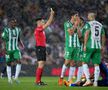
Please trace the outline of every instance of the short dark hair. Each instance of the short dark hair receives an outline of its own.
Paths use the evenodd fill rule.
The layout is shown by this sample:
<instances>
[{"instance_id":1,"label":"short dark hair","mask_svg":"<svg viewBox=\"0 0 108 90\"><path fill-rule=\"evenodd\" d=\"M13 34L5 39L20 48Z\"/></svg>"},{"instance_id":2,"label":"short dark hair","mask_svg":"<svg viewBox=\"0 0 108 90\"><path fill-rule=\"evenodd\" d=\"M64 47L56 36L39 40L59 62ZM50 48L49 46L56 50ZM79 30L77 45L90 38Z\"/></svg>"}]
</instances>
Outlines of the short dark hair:
<instances>
[{"instance_id":1,"label":"short dark hair","mask_svg":"<svg viewBox=\"0 0 108 90\"><path fill-rule=\"evenodd\" d=\"M80 18L82 21L85 21L83 17L81 15Z\"/></svg>"},{"instance_id":2,"label":"short dark hair","mask_svg":"<svg viewBox=\"0 0 108 90\"><path fill-rule=\"evenodd\" d=\"M10 17L12 18L8 18L8 20L9 22L13 21L17 21L15 17Z\"/></svg>"},{"instance_id":3,"label":"short dark hair","mask_svg":"<svg viewBox=\"0 0 108 90\"><path fill-rule=\"evenodd\" d=\"M42 17L38 17L34 20L36 20L36 22L43 19Z\"/></svg>"},{"instance_id":4,"label":"short dark hair","mask_svg":"<svg viewBox=\"0 0 108 90\"><path fill-rule=\"evenodd\" d=\"M92 9L91 9L87 11L89 12L87 13L94 13L96 16L97 14L96 10Z\"/></svg>"},{"instance_id":5,"label":"short dark hair","mask_svg":"<svg viewBox=\"0 0 108 90\"><path fill-rule=\"evenodd\" d=\"M80 16L80 18L85 24L86 22L86 21L84 17Z\"/></svg>"},{"instance_id":6,"label":"short dark hair","mask_svg":"<svg viewBox=\"0 0 108 90\"><path fill-rule=\"evenodd\" d=\"M71 11L70 15L72 16L76 14L80 14L79 13L78 11Z\"/></svg>"},{"instance_id":7,"label":"short dark hair","mask_svg":"<svg viewBox=\"0 0 108 90\"><path fill-rule=\"evenodd\" d=\"M45 17L41 15L40 15L36 17L35 21L39 21L40 20L45 19Z\"/></svg>"}]
</instances>

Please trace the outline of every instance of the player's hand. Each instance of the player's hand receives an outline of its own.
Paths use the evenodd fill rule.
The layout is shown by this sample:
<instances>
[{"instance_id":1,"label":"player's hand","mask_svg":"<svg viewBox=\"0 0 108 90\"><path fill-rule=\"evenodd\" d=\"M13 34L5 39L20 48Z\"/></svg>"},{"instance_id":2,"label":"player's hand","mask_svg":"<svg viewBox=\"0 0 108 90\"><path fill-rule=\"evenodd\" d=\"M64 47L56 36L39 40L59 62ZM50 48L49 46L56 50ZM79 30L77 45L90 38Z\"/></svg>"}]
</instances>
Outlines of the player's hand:
<instances>
[{"instance_id":1,"label":"player's hand","mask_svg":"<svg viewBox=\"0 0 108 90\"><path fill-rule=\"evenodd\" d=\"M54 14L54 12L52 8L50 10L52 11L50 12L53 16Z\"/></svg>"},{"instance_id":2,"label":"player's hand","mask_svg":"<svg viewBox=\"0 0 108 90\"><path fill-rule=\"evenodd\" d=\"M77 31L79 37L80 39L82 35L80 30L79 27Z\"/></svg>"},{"instance_id":3,"label":"player's hand","mask_svg":"<svg viewBox=\"0 0 108 90\"><path fill-rule=\"evenodd\" d=\"M22 50L24 50L25 46L22 44L20 48Z\"/></svg>"},{"instance_id":4,"label":"player's hand","mask_svg":"<svg viewBox=\"0 0 108 90\"><path fill-rule=\"evenodd\" d=\"M74 34L74 30L69 29L68 31L69 35L73 35Z\"/></svg>"},{"instance_id":5,"label":"player's hand","mask_svg":"<svg viewBox=\"0 0 108 90\"><path fill-rule=\"evenodd\" d=\"M77 33L81 33L80 28L77 28Z\"/></svg>"},{"instance_id":6,"label":"player's hand","mask_svg":"<svg viewBox=\"0 0 108 90\"><path fill-rule=\"evenodd\" d=\"M85 45L83 49L84 51L85 53L86 51L86 47Z\"/></svg>"},{"instance_id":7,"label":"player's hand","mask_svg":"<svg viewBox=\"0 0 108 90\"><path fill-rule=\"evenodd\" d=\"M74 24L75 27L79 27L78 26L80 22L80 18L78 17L77 16Z\"/></svg>"}]
</instances>

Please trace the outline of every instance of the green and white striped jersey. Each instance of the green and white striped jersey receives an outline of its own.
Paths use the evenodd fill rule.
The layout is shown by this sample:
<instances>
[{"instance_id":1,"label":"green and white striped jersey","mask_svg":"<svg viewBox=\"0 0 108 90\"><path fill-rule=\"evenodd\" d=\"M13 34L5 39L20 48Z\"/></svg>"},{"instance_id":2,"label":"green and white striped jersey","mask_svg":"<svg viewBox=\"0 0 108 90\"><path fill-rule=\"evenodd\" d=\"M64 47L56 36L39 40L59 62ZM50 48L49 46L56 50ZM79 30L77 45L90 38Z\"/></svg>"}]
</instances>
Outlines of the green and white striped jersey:
<instances>
[{"instance_id":1,"label":"green and white striped jersey","mask_svg":"<svg viewBox=\"0 0 108 90\"><path fill-rule=\"evenodd\" d=\"M90 48L101 49L101 41L102 43L101 38L103 34L105 34L103 27L103 25L97 21L95 19L94 21L90 21L86 24L85 28L86 30L90 30L89 39L88 37L87 47Z\"/></svg>"},{"instance_id":2,"label":"green and white striped jersey","mask_svg":"<svg viewBox=\"0 0 108 90\"><path fill-rule=\"evenodd\" d=\"M68 31L69 27L70 29L74 26L73 25L70 21L68 21L64 23L65 37L65 47L80 47L80 44L77 32L72 35L69 35Z\"/></svg>"},{"instance_id":3,"label":"green and white striped jersey","mask_svg":"<svg viewBox=\"0 0 108 90\"><path fill-rule=\"evenodd\" d=\"M18 40L20 37L21 29L17 27L14 28L14 29L7 27L5 27L3 31L2 36L3 39L6 43L6 50L8 51L15 50L19 50L18 44Z\"/></svg>"}]
</instances>

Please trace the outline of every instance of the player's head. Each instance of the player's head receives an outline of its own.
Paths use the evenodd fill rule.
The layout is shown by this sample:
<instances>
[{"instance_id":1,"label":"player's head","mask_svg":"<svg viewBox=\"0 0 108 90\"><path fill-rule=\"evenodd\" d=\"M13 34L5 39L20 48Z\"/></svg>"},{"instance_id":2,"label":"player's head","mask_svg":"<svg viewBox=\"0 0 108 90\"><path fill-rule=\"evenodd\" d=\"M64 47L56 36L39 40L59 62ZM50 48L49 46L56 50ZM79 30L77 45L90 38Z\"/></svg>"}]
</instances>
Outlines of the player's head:
<instances>
[{"instance_id":1,"label":"player's head","mask_svg":"<svg viewBox=\"0 0 108 90\"><path fill-rule=\"evenodd\" d=\"M10 18L9 20L9 24L11 28L14 28L17 24L17 20L14 18Z\"/></svg>"},{"instance_id":2,"label":"player's head","mask_svg":"<svg viewBox=\"0 0 108 90\"><path fill-rule=\"evenodd\" d=\"M76 11L72 11L71 14L71 21L74 22L79 18L79 13Z\"/></svg>"},{"instance_id":3,"label":"player's head","mask_svg":"<svg viewBox=\"0 0 108 90\"><path fill-rule=\"evenodd\" d=\"M80 26L83 26L86 22L84 18L80 16Z\"/></svg>"},{"instance_id":4,"label":"player's head","mask_svg":"<svg viewBox=\"0 0 108 90\"><path fill-rule=\"evenodd\" d=\"M88 11L88 16L87 16L89 21L95 20L96 17L96 13L92 11L90 11L89 13Z\"/></svg>"},{"instance_id":5,"label":"player's head","mask_svg":"<svg viewBox=\"0 0 108 90\"><path fill-rule=\"evenodd\" d=\"M41 17L37 17L36 20L36 21L37 26L40 26L45 24L45 20Z\"/></svg>"}]
</instances>

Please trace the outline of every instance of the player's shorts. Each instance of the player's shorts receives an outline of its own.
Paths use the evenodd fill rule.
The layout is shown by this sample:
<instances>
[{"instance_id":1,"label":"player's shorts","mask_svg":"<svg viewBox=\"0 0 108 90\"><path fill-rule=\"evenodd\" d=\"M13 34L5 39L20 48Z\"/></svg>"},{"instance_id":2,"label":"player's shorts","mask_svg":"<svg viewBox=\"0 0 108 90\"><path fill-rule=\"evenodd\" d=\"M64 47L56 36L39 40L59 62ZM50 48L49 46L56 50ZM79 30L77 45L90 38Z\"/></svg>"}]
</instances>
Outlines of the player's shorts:
<instances>
[{"instance_id":1,"label":"player's shorts","mask_svg":"<svg viewBox=\"0 0 108 90\"><path fill-rule=\"evenodd\" d=\"M87 63L91 61L89 60L92 60L92 63L95 64L100 64L101 60L101 53L100 49L87 49L87 51L83 53L83 60L82 61Z\"/></svg>"},{"instance_id":2,"label":"player's shorts","mask_svg":"<svg viewBox=\"0 0 108 90\"><path fill-rule=\"evenodd\" d=\"M76 60L74 61L80 60L80 48L75 48L67 47L69 48L65 48L65 57L64 55L65 60Z\"/></svg>"},{"instance_id":3,"label":"player's shorts","mask_svg":"<svg viewBox=\"0 0 108 90\"><path fill-rule=\"evenodd\" d=\"M12 51L7 51L5 56L6 60L7 63L17 61L15 60L20 60L21 58L21 52L18 50L14 50Z\"/></svg>"},{"instance_id":4,"label":"player's shorts","mask_svg":"<svg viewBox=\"0 0 108 90\"><path fill-rule=\"evenodd\" d=\"M36 50L37 60L40 61L46 61L46 47L38 46L37 45Z\"/></svg>"}]
</instances>

